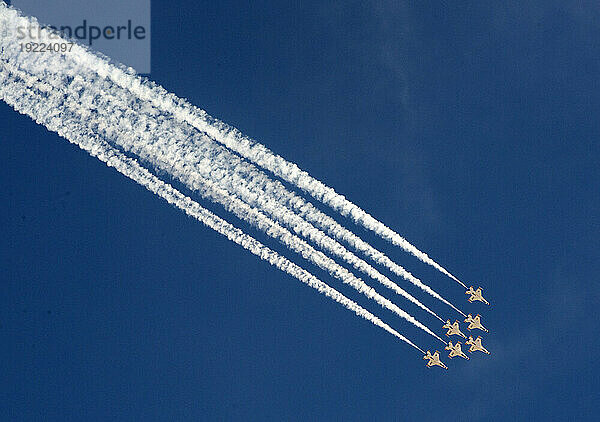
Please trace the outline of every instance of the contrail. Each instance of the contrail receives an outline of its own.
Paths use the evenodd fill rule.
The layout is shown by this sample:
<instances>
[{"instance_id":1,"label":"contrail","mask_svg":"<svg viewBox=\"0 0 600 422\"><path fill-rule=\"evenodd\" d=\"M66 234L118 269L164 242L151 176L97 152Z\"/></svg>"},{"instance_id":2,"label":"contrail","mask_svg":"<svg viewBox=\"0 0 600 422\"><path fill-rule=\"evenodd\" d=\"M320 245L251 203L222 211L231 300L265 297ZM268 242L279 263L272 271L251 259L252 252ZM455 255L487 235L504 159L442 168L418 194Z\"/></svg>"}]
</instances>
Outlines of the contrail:
<instances>
[{"instance_id":1,"label":"contrail","mask_svg":"<svg viewBox=\"0 0 600 422\"><path fill-rule=\"evenodd\" d=\"M245 203L196 173L191 172L187 163L178 157L179 152L172 141L174 133L165 133L166 137L158 136L164 142L145 142L137 137L120 114L133 115L137 112L132 107L121 110L113 107L111 113L120 119L117 123L112 125L101 122L112 130L108 138L121 140L121 147L134 152L140 157L153 163L154 166L175 176L205 196L221 204L240 218L246 219L257 227L341 280L355 288L387 309L393 312L445 343L442 339L413 317L379 294L368 285L321 252L317 251L305 242ZM103 85L107 81L98 81L74 88L81 93L82 97L86 94L93 99L101 95L101 86L96 92L91 89L97 85ZM63 92L65 103L72 101L73 92L67 95ZM61 56L67 63L71 55ZM76 86L76 78L69 87ZM149 118L141 116L142 123ZM86 123L89 119L80 119ZM64 69L69 67L63 63ZM54 70L62 68L58 66Z\"/></svg>"},{"instance_id":2,"label":"contrail","mask_svg":"<svg viewBox=\"0 0 600 422\"><path fill-rule=\"evenodd\" d=\"M92 133L86 133L76 119L69 119L60 112L58 107L39 107L41 102L46 101L48 105L53 102L58 106L62 96L55 92L51 93L44 99L25 86L14 77L10 77L4 69L0 69L0 97L19 112L27 115L50 130L55 132L128 177L182 210L208 227L216 231L272 265L294 277L384 330L425 354L423 350L377 317L323 282L307 271L262 244L258 241L201 206L152 174L135 160L127 157L107 144L104 140Z\"/></svg>"},{"instance_id":3,"label":"contrail","mask_svg":"<svg viewBox=\"0 0 600 422\"><path fill-rule=\"evenodd\" d=\"M228 211L248 222L329 273L389 310L442 341L442 339L409 314L378 293L371 287L322 252L315 249L309 244L255 208L247 204L212 180L206 178L192 168L181 156L179 137L175 127L171 130L161 129L170 136L161 143L162 136L154 137L153 145L148 145L129 124L127 120L123 119L122 112L126 114L129 110L122 110L113 103L102 102L97 104L99 109L108 108L111 114L103 120L106 134L122 148L149 162L155 167L167 172L204 197L223 206ZM67 103L80 87L93 93L93 87L88 84L79 86L73 81L73 92L69 91ZM435 313L407 294L413 303L435 316ZM81 108L80 102L68 106L74 113L78 113ZM90 117L85 123L93 124L94 120ZM221 169L221 174L225 175L225 170Z\"/></svg>"},{"instance_id":4,"label":"contrail","mask_svg":"<svg viewBox=\"0 0 600 422\"><path fill-rule=\"evenodd\" d=\"M340 257L353 266L423 309L443 322L444 320L378 271L319 230L283 205L283 199L279 200L282 192L265 195L265 191L257 188L248 187L248 179L256 180L265 174L257 170L243 177L236 171L246 163L221 146L217 145L205 136L194 132L184 134L187 142L193 144L193 153L185 153L185 163L204 178L213 181L239 197L249 205L262 210L289 227L297 234L305 237L331 253ZM183 123L174 123L169 120L163 120L155 127L146 127L136 130L130 120L124 121L122 113L116 112L114 108L125 109L128 101L126 93L110 90L110 86L102 86L102 96L93 104L97 111L92 117L87 113L86 108L79 105L71 106L73 112L84 114L85 120L102 121L102 131L110 130L117 125L128 128L128 143L142 146L145 143L131 136L130 131L135 131L138 137L143 136L149 139L161 138L160 133L170 133L169 143L177 144L176 134ZM89 81L81 82L82 86L74 85L86 76L80 71L72 83L74 91L84 92ZM133 151L137 154L141 154L142 149ZM144 112L150 112L150 108L144 108ZM93 91L88 89L88 96ZM139 121L139 114L134 117ZM111 137L118 136L111 132ZM172 158L175 154L168 153ZM194 157L205 157L200 159Z\"/></svg>"},{"instance_id":5,"label":"contrail","mask_svg":"<svg viewBox=\"0 0 600 422\"><path fill-rule=\"evenodd\" d=\"M332 219L298 196L291 193L280 183L273 181L251 164L240 159L223 147L219 150L217 145L211 139L187 132L187 140L194 143L194 150L186 154L186 164L197 164L197 169L202 171L204 176L218 179L221 185L226 184L229 190L238 194L248 203L261 208L299 234L303 235L323 248L341 257L347 262L441 320L444 320L419 302L393 282L353 254L302 218L306 216L336 237L342 239L378 262L464 315L465 314L411 274ZM70 63L61 63L61 69L66 67L64 74L74 78L84 77L85 72ZM102 96L99 100L105 99L111 91L111 84L105 83L102 87ZM38 61L23 61L38 72L46 70L40 68ZM287 202L302 213L298 216L285 206ZM57 58L46 59L49 68L56 66ZM111 97L121 99L129 97L121 91ZM204 160L200 159L199 150L205 151ZM149 128L143 128L146 137L149 138ZM91 107L93 102L88 93L88 102ZM206 153L211 155L210 161L206 159ZM229 168L230 172L223 172L224 168ZM174 123L164 121L162 125ZM261 195L270 191L271 195ZM278 205L273 201L277 201L284 205ZM73 57L74 53L70 53L69 58ZM182 122L177 129L181 129ZM86 52L88 56L93 55Z\"/></svg>"},{"instance_id":6,"label":"contrail","mask_svg":"<svg viewBox=\"0 0 600 422\"><path fill-rule=\"evenodd\" d=\"M307 192L317 199L330 206L345 216L350 216L354 221L375 232L387 240L411 253L424 262L428 263L455 280L466 288L467 286L434 261L403 238L334 191L298 168L295 164L288 162L259 143L246 137L237 130L210 116L204 111L169 93L161 87L150 81L146 81L132 73L132 69L122 69L108 63L108 59L92 54L79 45L74 45L69 57L104 77L109 78L122 87L129 90L141 99L149 100L158 108L170 113L176 118L193 126L206 133L214 139L243 156ZM464 315L464 313L456 308L401 267L395 265L394 272L445 303ZM36 20L31 17L29 24L37 24Z\"/></svg>"},{"instance_id":7,"label":"contrail","mask_svg":"<svg viewBox=\"0 0 600 422\"><path fill-rule=\"evenodd\" d=\"M174 147L183 145L176 140L181 130L181 123L178 127L164 128L169 122L165 119L154 128L161 131L157 133L145 126L141 131L134 131L131 121L125 114L133 114L131 100L124 94L120 93L112 95L113 103L108 103L110 84L95 80L84 82L81 70L70 67L70 74L76 74L68 87L71 91L70 100L80 94L82 102L96 109L96 119L80 104L72 106L73 111L81 114L82 119L90 125L95 124L95 130L105 134L109 139L121 139L121 146L143 158L151 161L153 165L176 176L190 187L203 193L213 200L221 204L240 218L244 219L289 246L293 250L307 256L318 265L340 278L351 277L351 273L345 271L341 273L335 269L340 267L334 261L324 255L314 255L317 251L269 219L263 213L258 213L234 196L230 195L202 176L211 175L215 166L220 170L215 179L222 182L228 176L225 162L218 162L220 155L213 151L208 165L204 166L204 173L199 176L190 169L189 159L183 160L180 152ZM320 245L344 258L345 260L403 296L443 322L438 315L363 261L294 214L289 211L282 219L288 218L287 223L301 233L317 241ZM377 294L373 299L404 318L409 314L403 315L399 308ZM141 112L132 117L148 126L151 124L149 115ZM66 66L57 60L50 62L46 58L46 64L53 69L60 69ZM355 288L360 288L365 282L352 276ZM26 63L41 72L38 60ZM188 145L189 156L198 155L198 147L191 152ZM277 213L271 205L271 212L281 217L281 211ZM108 115L99 116L103 109L108 110ZM51 79L49 75L45 75L47 80ZM96 95L99 90L103 95ZM136 108L142 108L138 103ZM171 145L164 146L165 142ZM139 137L144 136L145 140Z\"/></svg>"},{"instance_id":8,"label":"contrail","mask_svg":"<svg viewBox=\"0 0 600 422\"><path fill-rule=\"evenodd\" d=\"M186 152L181 142L181 127L169 127L165 118L156 126L157 132L149 132L148 127L143 131L136 131L127 114L137 113L130 109L126 97L113 97L109 102L107 96L95 95L94 81L85 81L78 75L69 86L65 103L73 113L85 113L80 119L93 127L94 131L104 135L117 143L122 148L149 162L155 167L169 173L190 188L209 200L221 204L225 209L256 227L340 280L346 283L387 309L393 312L442 341L439 337L409 314L387 299L382 296L364 282L323 253L315 249L309 244L267 216L262 212L244 202L234 193L229 192L217 183L198 172L184 159ZM95 107L99 110L109 110L101 119L96 119L88 113L82 104L88 103L95 98ZM441 320L436 314L405 291L405 297L415 304ZM217 165L217 181L227 176L227 169ZM79 93L85 93L82 102L73 102ZM150 117L140 112L135 116L147 121ZM216 156L211 154L211 164Z\"/></svg>"},{"instance_id":9,"label":"contrail","mask_svg":"<svg viewBox=\"0 0 600 422\"><path fill-rule=\"evenodd\" d=\"M466 317L464 313L412 274L366 242L300 196L290 191L280 182L269 177L262 171L252 164L233 155L229 160L233 163L233 176L235 186L254 192L258 199L262 199L261 193L265 193L287 209L292 210L300 217L322 230L339 241L347 244L357 251L362 253L373 261L413 284L432 296L441 301ZM395 287L388 287L396 291Z\"/></svg>"},{"instance_id":10,"label":"contrail","mask_svg":"<svg viewBox=\"0 0 600 422\"><path fill-rule=\"evenodd\" d=\"M289 162L263 145L247 137L236 129L207 114L207 112L168 92L162 87L135 74L132 69L126 69L109 64L107 59L91 54L80 46L74 46L73 58L81 64L85 64L97 72L100 76L109 78L118 85L129 90L142 100L150 101L158 108L171 114L179 120L190 124L237 153L299 188L346 217L350 218L356 223L372 231L384 239L410 253L423 262L434 267L466 288L465 284L436 262L397 233L339 194L332 188L327 186L299 168L296 164Z\"/></svg>"}]
</instances>

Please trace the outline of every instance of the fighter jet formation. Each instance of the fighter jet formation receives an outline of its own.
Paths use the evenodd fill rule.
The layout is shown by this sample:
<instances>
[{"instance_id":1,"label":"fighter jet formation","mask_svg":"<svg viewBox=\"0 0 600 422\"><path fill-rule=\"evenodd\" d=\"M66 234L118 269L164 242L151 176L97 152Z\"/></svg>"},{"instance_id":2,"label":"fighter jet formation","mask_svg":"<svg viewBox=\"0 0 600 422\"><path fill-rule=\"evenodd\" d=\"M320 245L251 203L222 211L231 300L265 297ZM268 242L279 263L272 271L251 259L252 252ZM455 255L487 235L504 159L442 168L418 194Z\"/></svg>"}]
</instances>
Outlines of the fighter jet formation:
<instances>
[{"instance_id":1,"label":"fighter jet formation","mask_svg":"<svg viewBox=\"0 0 600 422\"><path fill-rule=\"evenodd\" d=\"M482 339L480 335L474 339L471 335L468 337L461 331L459 321L455 320L453 324L450 319L447 319L442 328L448 331L444 334L448 337L457 336L466 339L465 346L469 346L468 352L473 353L478 351L488 355L491 353L482 345ZM448 341L444 350L449 351L448 358L460 357L469 360L469 356L462 350L462 345L460 341L454 342ZM476 330L480 330L486 333L490 331L481 324L481 315L477 313L474 317L470 312L464 320L469 331ZM483 289L479 287L475 290L472 285L466 290L465 294L471 297L468 298L469 303L480 302L489 306L489 302L484 298L482 293ZM440 355L439 351L435 351L432 355L429 349L423 357L423 359L428 361L426 365L428 367L438 366L448 370L446 365L440 359Z\"/></svg>"},{"instance_id":2,"label":"fighter jet formation","mask_svg":"<svg viewBox=\"0 0 600 422\"><path fill-rule=\"evenodd\" d=\"M466 314L351 230L320 208L326 208L395 246L445 275L467 290L467 285L395 231L296 165L200 109L148 80L138 77L132 69L125 70L85 48L76 47L67 55L46 55L42 61L22 50L4 48L25 43L10 31L0 37L0 100L65 138L148 190L261 259L324 295L423 354L428 367L437 366L448 369L440 359L440 351L425 351L361 305L314 275L287 255L289 253L350 287L444 344L450 359L457 356L468 359L459 342L447 341L363 280L369 278L400 295L442 322L448 338L455 336L463 338L471 353L478 351L488 354L480 336L468 338L462 331L458 320L444 319L371 265L367 259L409 282L461 314L469 330L489 331L482 325L480 314ZM41 31L35 40L55 38L53 33L39 27L37 20L23 15L0 0L0 21L9 28L33 27ZM242 230L201 205L200 199L213 202L245 226ZM466 292L469 303L479 302L489 305L482 293L483 288L470 286ZM267 236L286 252L267 247L252 232ZM359 277L337 261L341 260L363 274ZM72 76L74 68L79 70L75 82Z\"/></svg>"}]
</instances>

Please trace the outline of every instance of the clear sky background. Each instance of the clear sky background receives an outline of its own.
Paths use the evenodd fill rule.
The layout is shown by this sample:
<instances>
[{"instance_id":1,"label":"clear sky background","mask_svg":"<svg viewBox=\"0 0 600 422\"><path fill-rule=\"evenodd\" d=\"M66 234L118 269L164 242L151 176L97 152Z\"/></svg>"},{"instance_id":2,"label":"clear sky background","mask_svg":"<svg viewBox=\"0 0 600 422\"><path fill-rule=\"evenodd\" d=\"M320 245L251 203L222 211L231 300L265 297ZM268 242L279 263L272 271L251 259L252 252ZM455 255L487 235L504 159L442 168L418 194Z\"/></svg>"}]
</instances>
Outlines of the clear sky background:
<instances>
[{"instance_id":1,"label":"clear sky background","mask_svg":"<svg viewBox=\"0 0 600 422\"><path fill-rule=\"evenodd\" d=\"M152 79L257 139L338 190L411 241L468 283L483 286L492 307L469 305L459 285L356 226L350 227L468 312L481 312L491 333L484 340L493 355L448 362L450 371L427 369L419 353L292 278L272 268L44 128L0 103L0 283L0 415L3 420L395 420L597 420L600 386L597 305L600 301L599 272L600 7L593 1L470 2L457 5L447 2L302 2L302 6L270 2L152 2ZM440 348L435 340L348 290L322 272L305 266L376 313L424 348ZM392 296L401 306L440 333L439 323L402 299ZM443 316L456 317L447 308L407 286ZM201 202L225 217L222 208Z\"/></svg>"}]
</instances>

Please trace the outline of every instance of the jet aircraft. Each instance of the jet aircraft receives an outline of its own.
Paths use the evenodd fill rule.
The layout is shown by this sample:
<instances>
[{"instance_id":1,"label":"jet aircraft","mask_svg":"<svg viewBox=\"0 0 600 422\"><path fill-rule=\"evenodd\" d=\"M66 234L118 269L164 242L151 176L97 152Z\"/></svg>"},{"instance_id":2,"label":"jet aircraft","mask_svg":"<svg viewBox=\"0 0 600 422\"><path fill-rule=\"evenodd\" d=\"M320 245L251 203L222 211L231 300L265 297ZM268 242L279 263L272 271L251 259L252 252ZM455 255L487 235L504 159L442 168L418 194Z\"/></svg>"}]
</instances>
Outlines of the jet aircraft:
<instances>
[{"instance_id":1,"label":"jet aircraft","mask_svg":"<svg viewBox=\"0 0 600 422\"><path fill-rule=\"evenodd\" d=\"M424 360L428 360L427 365L427 367L438 366L439 366L445 369L448 369L446 365L442 362L441 361L439 356L439 352L437 351L432 355L430 351L428 350L426 354L423 357Z\"/></svg>"},{"instance_id":2,"label":"jet aircraft","mask_svg":"<svg viewBox=\"0 0 600 422\"><path fill-rule=\"evenodd\" d=\"M447 320L445 324L443 326L444 329L448 329L448 331L446 334L446 336L454 335L458 335L464 338L466 338L466 337L460 330L459 323L456 319L452 325L449 320Z\"/></svg>"},{"instance_id":3,"label":"jet aircraft","mask_svg":"<svg viewBox=\"0 0 600 422\"><path fill-rule=\"evenodd\" d=\"M482 293L482 289L480 286L477 290L473 290L473 286L472 286L464 293L472 296L467 300L472 303L474 301L480 301L486 304L487 305L489 305L489 302L483 298Z\"/></svg>"},{"instance_id":4,"label":"jet aircraft","mask_svg":"<svg viewBox=\"0 0 600 422\"><path fill-rule=\"evenodd\" d=\"M471 353L475 351L480 351L487 354L491 353L483 347L481 343L481 337L479 336L474 341L472 336L469 336L469 338L465 343L466 345L470 345L469 352Z\"/></svg>"},{"instance_id":5,"label":"jet aircraft","mask_svg":"<svg viewBox=\"0 0 600 422\"><path fill-rule=\"evenodd\" d=\"M468 317L463 321L470 324L467 327L469 330L478 329L488 332L488 328L487 330L481 323L480 319L480 315L478 314L474 317L473 318L471 314L468 314Z\"/></svg>"},{"instance_id":6,"label":"jet aircraft","mask_svg":"<svg viewBox=\"0 0 600 422\"><path fill-rule=\"evenodd\" d=\"M449 356L447 357L452 358L458 356L462 357L465 359L469 360L469 358L461 349L461 343L457 342L454 346L450 340L445 348L445 350L450 350Z\"/></svg>"}]
</instances>

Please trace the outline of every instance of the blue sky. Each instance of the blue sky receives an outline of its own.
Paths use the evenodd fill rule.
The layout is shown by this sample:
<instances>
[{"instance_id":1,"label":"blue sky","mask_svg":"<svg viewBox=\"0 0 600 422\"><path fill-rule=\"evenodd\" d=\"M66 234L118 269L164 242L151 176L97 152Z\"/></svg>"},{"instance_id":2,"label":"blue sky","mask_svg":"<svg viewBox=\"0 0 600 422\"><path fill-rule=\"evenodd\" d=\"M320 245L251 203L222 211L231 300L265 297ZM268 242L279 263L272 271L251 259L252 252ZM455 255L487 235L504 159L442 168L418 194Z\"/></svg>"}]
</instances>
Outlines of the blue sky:
<instances>
[{"instance_id":1,"label":"blue sky","mask_svg":"<svg viewBox=\"0 0 600 422\"><path fill-rule=\"evenodd\" d=\"M350 227L464 309L481 313L491 333L484 338L493 356L450 362L449 372L426 369L418 353L290 277L270 267L7 106L0 103L0 167L2 295L0 301L0 414L11 420L131 420L304 420L308 419L379 420L595 420L600 392L600 372L593 362L600 352L594 306L600 301L598 252L600 96L599 92L600 10L594 2L554 1L507 2L494 6L473 1L459 6L432 2L399 5L394 2L319 2L285 6L277 2L154 2L152 6L152 79L260 141L336 189L410 240L468 283L484 285L492 308L468 305L458 285L358 227ZM309 265L316 274L380 315L421 346L437 347L426 335L357 296ZM396 301L439 332L436 322L400 298ZM418 296L445 315L455 317L428 297ZM202 204L226 217L218 206Z\"/></svg>"}]
</instances>

